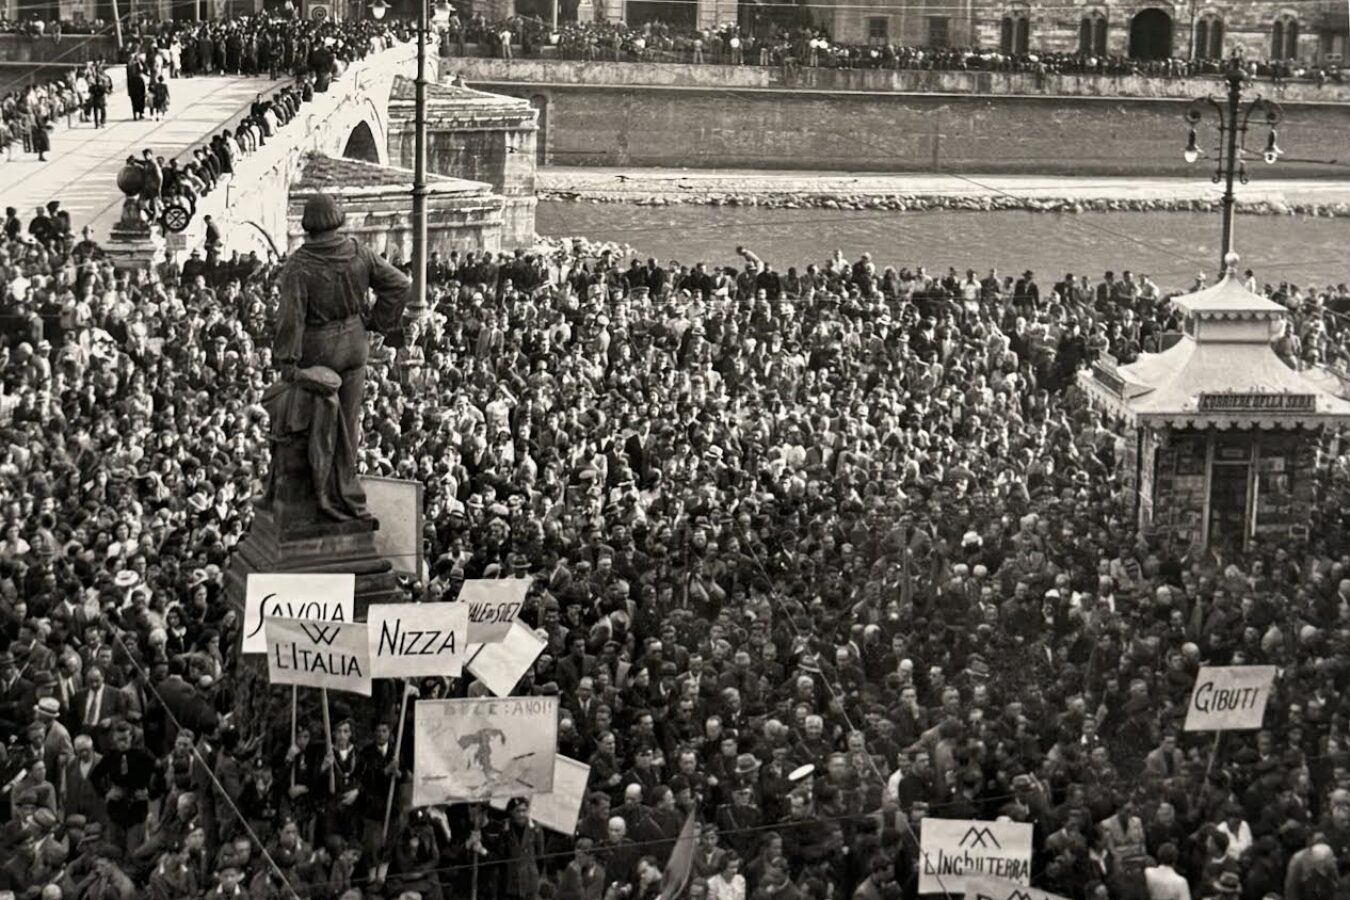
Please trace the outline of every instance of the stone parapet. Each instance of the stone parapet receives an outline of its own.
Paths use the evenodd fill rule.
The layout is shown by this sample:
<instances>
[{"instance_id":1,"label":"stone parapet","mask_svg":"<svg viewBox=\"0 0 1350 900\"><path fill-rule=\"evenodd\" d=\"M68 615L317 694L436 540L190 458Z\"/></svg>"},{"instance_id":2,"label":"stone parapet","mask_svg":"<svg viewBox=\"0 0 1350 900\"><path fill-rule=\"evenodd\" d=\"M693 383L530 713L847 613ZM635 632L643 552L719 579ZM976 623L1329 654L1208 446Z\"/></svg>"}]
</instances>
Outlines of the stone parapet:
<instances>
[{"instance_id":1,"label":"stone parapet","mask_svg":"<svg viewBox=\"0 0 1350 900\"><path fill-rule=\"evenodd\" d=\"M534 237L535 171L537 160L537 113L530 101L437 83L427 87L428 171L440 175L487 183L505 201L501 244L506 249L531 245ZM406 79L397 80L390 96L388 120L390 158L405 168L412 168L415 145L414 83Z\"/></svg>"},{"instance_id":2,"label":"stone parapet","mask_svg":"<svg viewBox=\"0 0 1350 900\"><path fill-rule=\"evenodd\" d=\"M1223 83L1216 77L1174 78L1080 74L1039 75L1029 72L1012 72L861 68L844 69L803 67L788 71L780 66L743 66L529 59L506 60L475 57L459 57L442 60L442 69L450 75L459 74L472 85L492 90L503 84L552 86L585 85L609 87L667 87L882 93L919 93L1024 96L1107 97L1162 99L1185 99L1223 91ZM1295 81L1277 85L1270 82L1256 82L1252 89L1283 103L1350 103L1350 84L1329 83L1321 87L1311 82Z\"/></svg>"},{"instance_id":3,"label":"stone parapet","mask_svg":"<svg viewBox=\"0 0 1350 900\"><path fill-rule=\"evenodd\" d=\"M315 192L323 191L338 199L347 216L346 232L357 236L362 243L400 262L412 259L413 225L410 213L413 171L401 168L380 166L364 162L315 156L310 159L299 182L292 186L289 197L287 243L294 250L305 238L300 223L305 203ZM501 250L506 201L485 183L432 175L428 180L428 236L430 252ZM533 228L532 210L528 227Z\"/></svg>"}]
</instances>

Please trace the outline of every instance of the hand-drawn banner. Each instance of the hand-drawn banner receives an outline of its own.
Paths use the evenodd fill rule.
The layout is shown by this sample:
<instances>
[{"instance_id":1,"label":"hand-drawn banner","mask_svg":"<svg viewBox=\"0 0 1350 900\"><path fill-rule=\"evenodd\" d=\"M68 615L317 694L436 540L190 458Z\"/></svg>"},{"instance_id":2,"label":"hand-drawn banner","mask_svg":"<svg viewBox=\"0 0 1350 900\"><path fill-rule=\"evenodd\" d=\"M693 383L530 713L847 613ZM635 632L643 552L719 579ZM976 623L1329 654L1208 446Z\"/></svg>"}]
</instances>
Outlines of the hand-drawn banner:
<instances>
[{"instance_id":1,"label":"hand-drawn banner","mask_svg":"<svg viewBox=\"0 0 1350 900\"><path fill-rule=\"evenodd\" d=\"M376 550L379 556L390 561L394 573L417 579L423 578L423 495L424 487L423 482L362 475L360 482L366 494L368 511L379 521L379 528L374 534Z\"/></svg>"},{"instance_id":2,"label":"hand-drawn banner","mask_svg":"<svg viewBox=\"0 0 1350 900\"><path fill-rule=\"evenodd\" d=\"M921 848L919 893L939 893L954 894L968 891L966 876L990 876L1023 885L1030 884L1033 825L1025 823L931 818L924 818L921 830Z\"/></svg>"},{"instance_id":3,"label":"hand-drawn banner","mask_svg":"<svg viewBox=\"0 0 1350 900\"><path fill-rule=\"evenodd\" d=\"M266 639L269 677L272 684L289 684L347 691L367 696L372 695L367 627L364 623L345 623L268 618L264 625Z\"/></svg>"},{"instance_id":4,"label":"hand-drawn banner","mask_svg":"<svg viewBox=\"0 0 1350 900\"><path fill-rule=\"evenodd\" d=\"M966 900L1066 900L1066 898L1032 887L1027 887L1010 881L984 876L965 876L965 892Z\"/></svg>"},{"instance_id":5,"label":"hand-drawn banner","mask_svg":"<svg viewBox=\"0 0 1350 900\"><path fill-rule=\"evenodd\" d=\"M576 831L581 805L586 793L590 770L589 765L561 756L555 756L553 791L534 795L530 799L530 817L539 825L571 837ZM508 803L507 799L498 798L490 800L490 805L499 810L505 810Z\"/></svg>"},{"instance_id":6,"label":"hand-drawn banner","mask_svg":"<svg viewBox=\"0 0 1350 900\"><path fill-rule=\"evenodd\" d=\"M1275 666L1228 666L1224 667L1201 667L1190 699L1184 731L1256 730L1262 727L1264 714L1276 673Z\"/></svg>"},{"instance_id":7,"label":"hand-drawn banner","mask_svg":"<svg viewBox=\"0 0 1350 900\"><path fill-rule=\"evenodd\" d=\"M279 618L350 623L354 621L355 575L350 573L323 573L305 574L256 573L248 575L245 602L242 649L244 653L267 653L267 644L263 629L264 618Z\"/></svg>"},{"instance_id":8,"label":"hand-drawn banner","mask_svg":"<svg viewBox=\"0 0 1350 900\"><path fill-rule=\"evenodd\" d=\"M471 643L496 643L504 640L520 611L532 582L530 578L508 578L504 579L472 579L464 581L457 601L468 604L469 612L468 639Z\"/></svg>"},{"instance_id":9,"label":"hand-drawn banner","mask_svg":"<svg viewBox=\"0 0 1350 900\"><path fill-rule=\"evenodd\" d=\"M474 651L467 665L468 670L498 697L508 697L515 686L534 663L547 644L547 640L517 620L513 623L505 639L498 643L474 645Z\"/></svg>"},{"instance_id":10,"label":"hand-drawn banner","mask_svg":"<svg viewBox=\"0 0 1350 900\"><path fill-rule=\"evenodd\" d=\"M397 604L377 604L370 606L368 616L368 638L372 677L379 678L438 676L460 677L467 654L467 607L456 603Z\"/></svg>"},{"instance_id":11,"label":"hand-drawn banner","mask_svg":"<svg viewBox=\"0 0 1350 900\"><path fill-rule=\"evenodd\" d=\"M558 698L553 696L492 699L421 700L415 705L413 806L460 802L481 802L495 798L509 798L553 792L554 786L554 759L556 755Z\"/></svg>"}]
</instances>

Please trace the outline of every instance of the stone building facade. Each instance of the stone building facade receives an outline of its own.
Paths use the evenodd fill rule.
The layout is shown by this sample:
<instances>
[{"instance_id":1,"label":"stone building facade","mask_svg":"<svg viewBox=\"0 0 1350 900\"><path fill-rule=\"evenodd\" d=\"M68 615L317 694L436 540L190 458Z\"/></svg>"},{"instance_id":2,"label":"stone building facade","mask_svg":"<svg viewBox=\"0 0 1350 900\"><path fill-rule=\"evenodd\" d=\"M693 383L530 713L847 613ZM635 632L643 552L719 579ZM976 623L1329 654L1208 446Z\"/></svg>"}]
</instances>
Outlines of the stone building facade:
<instances>
[{"instance_id":1,"label":"stone building facade","mask_svg":"<svg viewBox=\"0 0 1350 900\"><path fill-rule=\"evenodd\" d=\"M1297 0L1288 4L1273 0L1241 0L1219 3L1196 0L1061 0L1048 3L1019 0L948 0L911 4L885 0L842 0L836 8L817 11L836 42L855 44L865 43L939 47L974 47L1024 53L1046 52L1125 56L1143 59L1227 57L1237 50L1249 59L1294 59L1306 62L1341 63L1348 56L1347 33L1350 29L1345 0Z\"/></svg>"}]
</instances>

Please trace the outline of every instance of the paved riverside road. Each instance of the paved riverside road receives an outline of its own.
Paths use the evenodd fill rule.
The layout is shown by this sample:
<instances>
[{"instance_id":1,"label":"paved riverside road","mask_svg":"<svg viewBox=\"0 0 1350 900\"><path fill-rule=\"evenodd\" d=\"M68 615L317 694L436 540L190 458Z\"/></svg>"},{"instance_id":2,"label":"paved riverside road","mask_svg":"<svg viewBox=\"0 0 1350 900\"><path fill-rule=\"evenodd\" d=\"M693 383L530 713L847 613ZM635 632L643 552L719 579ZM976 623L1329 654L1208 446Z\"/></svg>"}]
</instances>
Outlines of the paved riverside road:
<instances>
[{"instance_id":1,"label":"paved riverside road","mask_svg":"<svg viewBox=\"0 0 1350 900\"><path fill-rule=\"evenodd\" d=\"M128 156L139 156L146 147L167 160L208 140L215 132L240 120L259 93L270 94L287 81L242 77L196 77L170 79L170 112L161 120L132 121L129 100L119 81L118 90L109 99L107 127L99 130L75 117L72 128L60 123L52 134L52 148L45 163L17 150L13 162L0 161L0 206L14 206L25 224L38 206L57 199L70 214L73 231L91 224L96 241L105 241L121 213L123 197L115 181Z\"/></svg>"},{"instance_id":2,"label":"paved riverside road","mask_svg":"<svg viewBox=\"0 0 1350 900\"><path fill-rule=\"evenodd\" d=\"M748 196L760 194L843 195L872 196L898 194L976 198L1000 195L1035 199L1149 201L1218 199L1222 189L1209 180L1212 164L1196 165L1196 178L1074 177L1031 175L971 175L883 173L834 173L806 171L707 169L569 167L557 166L541 167L535 183L539 192L577 193L584 199L594 198L615 201L658 195L682 196L693 203L708 195L729 194ZM1261 178L1263 167L1256 167L1250 184L1239 187L1239 204L1263 201L1293 204L1343 204L1350 200L1350 179L1283 179Z\"/></svg>"}]
</instances>

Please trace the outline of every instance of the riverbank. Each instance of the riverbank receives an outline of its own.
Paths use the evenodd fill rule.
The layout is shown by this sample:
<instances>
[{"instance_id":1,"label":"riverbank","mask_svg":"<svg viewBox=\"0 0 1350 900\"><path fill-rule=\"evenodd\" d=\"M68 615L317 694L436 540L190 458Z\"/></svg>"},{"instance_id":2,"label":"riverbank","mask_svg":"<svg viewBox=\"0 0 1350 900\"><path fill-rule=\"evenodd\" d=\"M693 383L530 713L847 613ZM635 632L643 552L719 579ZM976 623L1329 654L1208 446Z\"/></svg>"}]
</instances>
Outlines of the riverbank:
<instances>
[{"instance_id":1,"label":"riverbank","mask_svg":"<svg viewBox=\"0 0 1350 900\"><path fill-rule=\"evenodd\" d=\"M778 171L544 167L537 173L536 188L540 200L659 206L755 207L773 209L928 211L1137 212L1207 212L1219 209L1221 189L1208 180L1211 165L1198 164L1195 179L1071 178L1045 176L812 173ZM1290 180L1254 182L1238 188L1237 212L1258 215L1304 215L1321 218L1350 217L1350 180Z\"/></svg>"}]
</instances>

